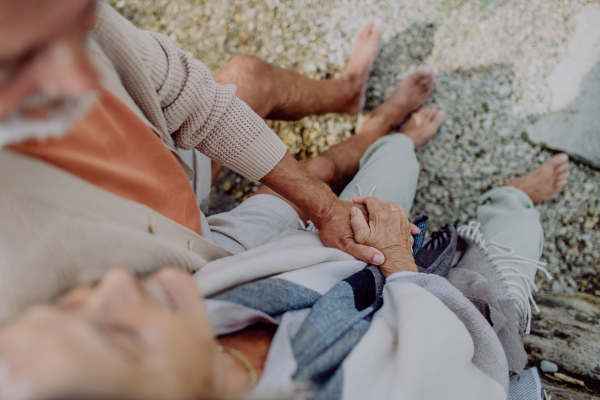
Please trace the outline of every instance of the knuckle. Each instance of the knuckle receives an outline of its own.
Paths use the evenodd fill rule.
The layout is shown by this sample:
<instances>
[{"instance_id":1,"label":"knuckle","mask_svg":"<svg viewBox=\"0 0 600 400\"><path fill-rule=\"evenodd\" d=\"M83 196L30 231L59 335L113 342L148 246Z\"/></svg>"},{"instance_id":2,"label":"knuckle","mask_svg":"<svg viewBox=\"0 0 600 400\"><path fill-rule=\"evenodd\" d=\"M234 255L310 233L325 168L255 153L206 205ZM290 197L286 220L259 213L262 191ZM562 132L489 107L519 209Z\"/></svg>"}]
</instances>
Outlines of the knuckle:
<instances>
[{"instance_id":1,"label":"knuckle","mask_svg":"<svg viewBox=\"0 0 600 400\"><path fill-rule=\"evenodd\" d=\"M389 216L389 214L387 211L383 210L377 210L376 212L375 210L375 215L376 219L383 221L384 221L388 220Z\"/></svg>"}]
</instances>

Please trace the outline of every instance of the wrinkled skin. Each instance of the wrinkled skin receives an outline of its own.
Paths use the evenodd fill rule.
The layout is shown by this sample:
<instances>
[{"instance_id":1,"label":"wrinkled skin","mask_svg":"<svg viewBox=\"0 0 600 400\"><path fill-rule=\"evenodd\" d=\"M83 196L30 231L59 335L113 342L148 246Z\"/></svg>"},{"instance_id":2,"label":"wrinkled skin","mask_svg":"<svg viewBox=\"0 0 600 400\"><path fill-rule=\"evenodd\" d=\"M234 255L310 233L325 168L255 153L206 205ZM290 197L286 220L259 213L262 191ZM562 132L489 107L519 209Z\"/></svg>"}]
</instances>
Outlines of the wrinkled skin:
<instances>
[{"instance_id":1,"label":"wrinkled skin","mask_svg":"<svg viewBox=\"0 0 600 400\"><path fill-rule=\"evenodd\" d=\"M356 208L352 209L351 223L354 233L356 242L377 248L385 255L385 262L379 267L385 277L397 272L404 271L419 272L412 256L412 246L414 242L412 235L419 233L419 228L409 222L404 208L390 201L382 201L373 197L365 197L353 196L349 199L350 203L365 205L368 210L368 221L365 220L361 212Z\"/></svg>"}]
</instances>

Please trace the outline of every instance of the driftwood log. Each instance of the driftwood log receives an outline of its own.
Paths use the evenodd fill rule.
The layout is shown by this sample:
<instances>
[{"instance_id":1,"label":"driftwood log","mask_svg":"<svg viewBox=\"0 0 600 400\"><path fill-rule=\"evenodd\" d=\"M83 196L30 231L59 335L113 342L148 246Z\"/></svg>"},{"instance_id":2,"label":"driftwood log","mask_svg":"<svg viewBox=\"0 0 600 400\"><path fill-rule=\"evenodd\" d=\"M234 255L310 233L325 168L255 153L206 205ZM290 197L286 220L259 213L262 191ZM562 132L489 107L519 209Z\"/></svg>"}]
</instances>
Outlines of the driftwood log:
<instances>
[{"instance_id":1,"label":"driftwood log","mask_svg":"<svg viewBox=\"0 0 600 400\"><path fill-rule=\"evenodd\" d=\"M600 399L600 297L580 292L574 293L541 293L534 297L541 311L533 314L531 329L531 334L525 337L525 345L528 355L528 366L537 366L545 389L552 400L569 399ZM558 365L559 370L555 373L541 372L540 365L541 360L549 360Z\"/></svg>"}]
</instances>

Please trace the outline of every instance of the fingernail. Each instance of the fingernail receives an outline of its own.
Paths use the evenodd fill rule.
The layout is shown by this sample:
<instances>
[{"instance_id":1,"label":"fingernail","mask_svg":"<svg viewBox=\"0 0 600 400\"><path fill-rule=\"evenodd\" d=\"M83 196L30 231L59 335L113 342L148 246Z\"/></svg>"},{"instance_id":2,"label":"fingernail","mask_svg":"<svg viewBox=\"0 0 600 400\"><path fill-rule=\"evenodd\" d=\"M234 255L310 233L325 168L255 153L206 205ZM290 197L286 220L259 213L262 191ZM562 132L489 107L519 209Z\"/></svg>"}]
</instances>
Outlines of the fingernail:
<instances>
[{"instance_id":1,"label":"fingernail","mask_svg":"<svg viewBox=\"0 0 600 400\"><path fill-rule=\"evenodd\" d=\"M417 234L421 233L421 229L418 227L417 226L418 231Z\"/></svg>"},{"instance_id":2,"label":"fingernail","mask_svg":"<svg viewBox=\"0 0 600 400\"><path fill-rule=\"evenodd\" d=\"M564 161L568 161L568 155L566 154L561 154L560 153L559 158Z\"/></svg>"},{"instance_id":3,"label":"fingernail","mask_svg":"<svg viewBox=\"0 0 600 400\"><path fill-rule=\"evenodd\" d=\"M356 207L352 207L351 211L351 215L354 215L359 211Z\"/></svg>"},{"instance_id":4,"label":"fingernail","mask_svg":"<svg viewBox=\"0 0 600 400\"><path fill-rule=\"evenodd\" d=\"M379 265L383 263L384 259L382 255L378 254L376 254L373 258L373 263L377 265Z\"/></svg>"}]
</instances>

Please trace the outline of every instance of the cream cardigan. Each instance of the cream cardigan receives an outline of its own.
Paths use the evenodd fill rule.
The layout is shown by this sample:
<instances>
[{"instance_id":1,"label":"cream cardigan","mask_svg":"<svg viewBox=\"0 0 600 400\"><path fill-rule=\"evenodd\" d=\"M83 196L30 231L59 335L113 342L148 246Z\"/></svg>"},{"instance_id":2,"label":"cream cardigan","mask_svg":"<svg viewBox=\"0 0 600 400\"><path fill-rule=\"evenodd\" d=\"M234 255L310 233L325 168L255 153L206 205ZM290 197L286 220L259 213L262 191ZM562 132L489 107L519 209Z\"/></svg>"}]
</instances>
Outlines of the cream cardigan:
<instances>
[{"instance_id":1,"label":"cream cardigan","mask_svg":"<svg viewBox=\"0 0 600 400\"><path fill-rule=\"evenodd\" d=\"M138 274L146 274L168 265L196 271L210 261L229 255L228 251L143 205L118 197L79 178L38 160L0 149L0 326L15 317L31 304L50 300L74 286L97 281L112 267L123 266ZM189 177L192 171L181 159L179 148L195 148L216 161L252 179L260 179L277 164L286 152L286 146L247 105L235 97L235 87L231 85L222 86L215 83L208 69L185 52L179 50L166 38L158 34L139 30L105 3L101 3L98 12L99 20L92 34L93 46L100 46L130 97L159 136L167 147L176 155Z\"/></svg>"}]
</instances>

